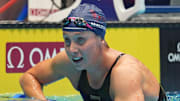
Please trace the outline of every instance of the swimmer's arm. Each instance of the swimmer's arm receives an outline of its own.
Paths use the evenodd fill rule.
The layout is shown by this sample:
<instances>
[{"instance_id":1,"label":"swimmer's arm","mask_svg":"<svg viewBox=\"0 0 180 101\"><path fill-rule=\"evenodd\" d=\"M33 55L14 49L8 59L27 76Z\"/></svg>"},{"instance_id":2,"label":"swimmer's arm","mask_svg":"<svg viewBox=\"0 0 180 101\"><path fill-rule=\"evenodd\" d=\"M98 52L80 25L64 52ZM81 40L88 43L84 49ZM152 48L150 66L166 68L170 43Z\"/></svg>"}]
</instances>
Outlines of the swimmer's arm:
<instances>
[{"instance_id":1,"label":"swimmer's arm","mask_svg":"<svg viewBox=\"0 0 180 101\"><path fill-rule=\"evenodd\" d=\"M56 70L56 66L54 66L53 61L53 59L48 59L50 60L46 60L39 63L26 72L24 74L20 79L20 83L22 88L24 92L27 96L36 98L42 100L46 100L46 99L43 93L42 89L42 85L50 83L59 79L63 78L64 76Z\"/></svg>"},{"instance_id":2,"label":"swimmer's arm","mask_svg":"<svg viewBox=\"0 0 180 101\"><path fill-rule=\"evenodd\" d=\"M114 101L144 101L144 97L141 84L141 76L138 72L131 69L128 69L129 67L126 68L114 70L112 71L111 78L111 89Z\"/></svg>"}]
</instances>

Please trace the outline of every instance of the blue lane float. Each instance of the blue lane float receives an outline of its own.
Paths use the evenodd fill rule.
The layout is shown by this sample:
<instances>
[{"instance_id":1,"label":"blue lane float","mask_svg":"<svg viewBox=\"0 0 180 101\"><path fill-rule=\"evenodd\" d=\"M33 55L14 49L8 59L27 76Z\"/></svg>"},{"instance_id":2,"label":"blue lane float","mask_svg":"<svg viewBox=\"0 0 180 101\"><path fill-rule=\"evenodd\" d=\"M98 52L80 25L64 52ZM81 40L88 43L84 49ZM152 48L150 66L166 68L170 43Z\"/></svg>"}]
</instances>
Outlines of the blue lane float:
<instances>
[{"instance_id":1,"label":"blue lane float","mask_svg":"<svg viewBox=\"0 0 180 101\"><path fill-rule=\"evenodd\" d=\"M11 98L18 99L29 99L33 100L33 98L30 98L23 94L16 94ZM57 100L48 99L48 101L55 101Z\"/></svg>"}]
</instances>

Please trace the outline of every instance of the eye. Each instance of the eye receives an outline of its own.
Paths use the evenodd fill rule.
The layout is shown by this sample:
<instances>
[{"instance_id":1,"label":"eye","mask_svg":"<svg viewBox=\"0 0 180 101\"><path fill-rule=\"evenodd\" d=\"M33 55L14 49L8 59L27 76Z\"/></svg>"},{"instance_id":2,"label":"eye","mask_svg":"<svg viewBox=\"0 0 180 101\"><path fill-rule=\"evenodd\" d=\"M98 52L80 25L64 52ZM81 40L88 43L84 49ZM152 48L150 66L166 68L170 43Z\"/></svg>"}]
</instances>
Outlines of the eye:
<instances>
[{"instance_id":1,"label":"eye","mask_svg":"<svg viewBox=\"0 0 180 101\"><path fill-rule=\"evenodd\" d=\"M71 43L70 39L68 38L64 38L65 44L68 48L69 47Z\"/></svg>"},{"instance_id":2,"label":"eye","mask_svg":"<svg viewBox=\"0 0 180 101\"><path fill-rule=\"evenodd\" d=\"M77 40L77 42L79 45L83 45L86 41L86 39L82 37L78 37Z\"/></svg>"}]
</instances>

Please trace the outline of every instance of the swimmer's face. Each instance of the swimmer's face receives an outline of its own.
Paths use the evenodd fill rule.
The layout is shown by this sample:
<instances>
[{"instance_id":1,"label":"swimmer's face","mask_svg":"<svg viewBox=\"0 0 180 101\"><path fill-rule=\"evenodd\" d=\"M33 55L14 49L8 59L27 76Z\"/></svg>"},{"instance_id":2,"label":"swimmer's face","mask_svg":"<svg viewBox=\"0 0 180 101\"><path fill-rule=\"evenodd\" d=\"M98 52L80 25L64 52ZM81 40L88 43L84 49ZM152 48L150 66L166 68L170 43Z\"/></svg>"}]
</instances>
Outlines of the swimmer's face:
<instances>
[{"instance_id":1,"label":"swimmer's face","mask_svg":"<svg viewBox=\"0 0 180 101\"><path fill-rule=\"evenodd\" d=\"M101 49L101 41L102 41L100 37L96 36L93 32L89 31L77 32L68 32L64 31L63 34L64 39L65 43L65 49L68 56L71 61L75 66L76 64L77 69L80 70L85 69L86 67L96 63L99 53L100 55Z\"/></svg>"}]
</instances>

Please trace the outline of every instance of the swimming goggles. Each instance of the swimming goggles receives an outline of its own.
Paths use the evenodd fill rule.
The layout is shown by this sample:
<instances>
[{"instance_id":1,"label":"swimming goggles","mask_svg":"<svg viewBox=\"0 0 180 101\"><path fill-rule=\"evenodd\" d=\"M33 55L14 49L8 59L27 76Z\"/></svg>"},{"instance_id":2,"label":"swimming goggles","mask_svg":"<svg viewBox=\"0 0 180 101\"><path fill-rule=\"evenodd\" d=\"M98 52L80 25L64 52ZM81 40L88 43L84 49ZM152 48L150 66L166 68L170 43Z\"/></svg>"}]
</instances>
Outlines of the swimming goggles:
<instances>
[{"instance_id":1,"label":"swimming goggles","mask_svg":"<svg viewBox=\"0 0 180 101\"><path fill-rule=\"evenodd\" d=\"M77 17L67 17L69 18L65 18L63 21L63 26L67 26L71 23L73 22L77 27L83 27L88 28L92 30L94 28L90 26L83 18Z\"/></svg>"}]
</instances>

